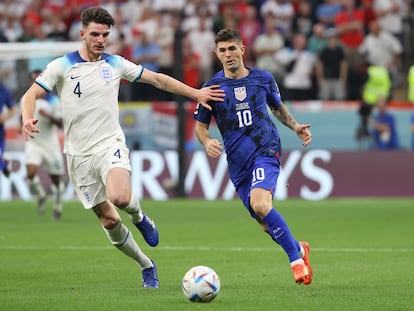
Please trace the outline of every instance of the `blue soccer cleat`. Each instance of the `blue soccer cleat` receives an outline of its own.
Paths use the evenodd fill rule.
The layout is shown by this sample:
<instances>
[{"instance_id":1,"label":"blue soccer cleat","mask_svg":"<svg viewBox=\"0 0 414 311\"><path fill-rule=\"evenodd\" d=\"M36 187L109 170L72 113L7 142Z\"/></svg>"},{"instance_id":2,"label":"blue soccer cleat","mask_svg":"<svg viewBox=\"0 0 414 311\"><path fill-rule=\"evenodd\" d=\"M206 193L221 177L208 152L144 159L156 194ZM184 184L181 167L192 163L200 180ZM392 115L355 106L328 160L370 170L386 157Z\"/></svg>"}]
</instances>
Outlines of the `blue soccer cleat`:
<instances>
[{"instance_id":1,"label":"blue soccer cleat","mask_svg":"<svg viewBox=\"0 0 414 311\"><path fill-rule=\"evenodd\" d=\"M149 268L142 270L142 286L145 288L159 288L159 283L157 273L157 269L155 263L151 260L153 264L153 266Z\"/></svg>"},{"instance_id":2,"label":"blue soccer cleat","mask_svg":"<svg viewBox=\"0 0 414 311\"><path fill-rule=\"evenodd\" d=\"M144 240L146 241L149 246L154 247L158 245L159 240L159 236L158 231L153 221L143 213L143 219L139 222L133 224L136 226L143 236Z\"/></svg>"}]
</instances>

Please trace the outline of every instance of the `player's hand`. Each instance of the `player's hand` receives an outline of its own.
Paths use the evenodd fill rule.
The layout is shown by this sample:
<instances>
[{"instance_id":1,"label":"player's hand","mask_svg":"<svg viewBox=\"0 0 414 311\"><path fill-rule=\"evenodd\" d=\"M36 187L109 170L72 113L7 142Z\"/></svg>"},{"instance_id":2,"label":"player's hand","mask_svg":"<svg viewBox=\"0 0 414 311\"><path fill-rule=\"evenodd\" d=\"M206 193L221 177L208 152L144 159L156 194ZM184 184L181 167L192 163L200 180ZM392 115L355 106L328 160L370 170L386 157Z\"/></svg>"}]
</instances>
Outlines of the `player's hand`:
<instances>
[{"instance_id":1,"label":"player's hand","mask_svg":"<svg viewBox=\"0 0 414 311\"><path fill-rule=\"evenodd\" d=\"M22 126L22 131L23 135L26 140L29 140L29 138L34 138L33 132L34 133L39 133L39 131L37 127L35 126L38 121L38 119L29 119L25 121Z\"/></svg>"},{"instance_id":2,"label":"player's hand","mask_svg":"<svg viewBox=\"0 0 414 311\"><path fill-rule=\"evenodd\" d=\"M212 109L210 105L208 103L209 101L220 102L224 101L224 97L225 95L224 90L220 89L220 85L213 85L211 86L202 88L198 90L198 92L197 101L203 106L207 109L211 111Z\"/></svg>"},{"instance_id":3,"label":"player's hand","mask_svg":"<svg viewBox=\"0 0 414 311\"><path fill-rule=\"evenodd\" d=\"M309 129L312 126L309 124L300 124L296 127L295 131L299 138L303 140L302 146L305 147L310 143L312 139L312 135Z\"/></svg>"},{"instance_id":4,"label":"player's hand","mask_svg":"<svg viewBox=\"0 0 414 311\"><path fill-rule=\"evenodd\" d=\"M223 147L221 143L216 139L211 139L207 141L205 145L205 149L208 155L213 158L218 158L222 153Z\"/></svg>"}]
</instances>

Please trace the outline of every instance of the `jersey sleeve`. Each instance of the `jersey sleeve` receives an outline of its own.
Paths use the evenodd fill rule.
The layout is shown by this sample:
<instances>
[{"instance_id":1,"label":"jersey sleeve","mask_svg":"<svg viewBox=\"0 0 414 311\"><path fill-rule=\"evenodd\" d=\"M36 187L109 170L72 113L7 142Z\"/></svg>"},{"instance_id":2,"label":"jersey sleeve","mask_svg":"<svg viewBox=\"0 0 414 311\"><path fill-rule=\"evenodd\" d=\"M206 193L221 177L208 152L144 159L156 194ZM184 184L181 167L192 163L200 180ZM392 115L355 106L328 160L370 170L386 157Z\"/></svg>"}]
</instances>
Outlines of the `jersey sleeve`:
<instances>
[{"instance_id":1,"label":"jersey sleeve","mask_svg":"<svg viewBox=\"0 0 414 311\"><path fill-rule=\"evenodd\" d=\"M122 78L131 82L135 82L140 79L144 68L143 67L142 65L138 65L120 56L119 57L122 62L123 71L122 76Z\"/></svg>"},{"instance_id":2,"label":"jersey sleeve","mask_svg":"<svg viewBox=\"0 0 414 311\"><path fill-rule=\"evenodd\" d=\"M113 68L119 73L121 78L130 82L135 82L140 79L141 76L144 69L142 65L138 65L123 57L119 55L113 54L115 55L109 54L103 54L102 59L105 61Z\"/></svg>"},{"instance_id":3,"label":"jersey sleeve","mask_svg":"<svg viewBox=\"0 0 414 311\"><path fill-rule=\"evenodd\" d=\"M201 122L209 125L212 117L212 111L209 110L203 106L199 103L198 103L194 111L193 115L193 119L194 119ZM215 84L221 84L210 79L210 80L204 83L203 83L202 87L208 87ZM213 107L213 112L214 110L214 105Z\"/></svg>"},{"instance_id":4,"label":"jersey sleeve","mask_svg":"<svg viewBox=\"0 0 414 311\"><path fill-rule=\"evenodd\" d=\"M276 108L281 105L282 101L281 96L278 85L272 75L269 79L269 86L268 101L268 105L273 108Z\"/></svg>"},{"instance_id":5,"label":"jersey sleeve","mask_svg":"<svg viewBox=\"0 0 414 311\"><path fill-rule=\"evenodd\" d=\"M43 88L48 92L52 92L55 86L61 78L63 76L64 70L64 58L61 57L54 60L47 65L47 66L40 75L36 78L35 82Z\"/></svg>"},{"instance_id":6,"label":"jersey sleeve","mask_svg":"<svg viewBox=\"0 0 414 311\"><path fill-rule=\"evenodd\" d=\"M210 111L204 107L199 103L198 103L195 110L194 109L193 118L196 120L206 124L209 124L211 120L212 115L211 111Z\"/></svg>"}]
</instances>

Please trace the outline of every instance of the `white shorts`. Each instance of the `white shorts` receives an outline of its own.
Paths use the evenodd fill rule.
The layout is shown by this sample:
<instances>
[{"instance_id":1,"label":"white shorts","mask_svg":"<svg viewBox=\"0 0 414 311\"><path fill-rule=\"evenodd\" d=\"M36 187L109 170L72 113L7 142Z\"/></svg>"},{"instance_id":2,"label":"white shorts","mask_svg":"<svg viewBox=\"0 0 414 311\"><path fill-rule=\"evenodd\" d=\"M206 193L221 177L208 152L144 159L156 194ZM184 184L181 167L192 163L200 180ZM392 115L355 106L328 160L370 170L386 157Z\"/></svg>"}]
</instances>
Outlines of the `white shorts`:
<instances>
[{"instance_id":1,"label":"white shorts","mask_svg":"<svg viewBox=\"0 0 414 311\"><path fill-rule=\"evenodd\" d=\"M35 144L26 144L25 149L26 160L26 164L29 164L39 166L43 166L46 171L51 175L62 175L65 173L63 156L62 151L58 148L52 148L46 149L39 146Z\"/></svg>"},{"instance_id":2,"label":"white shorts","mask_svg":"<svg viewBox=\"0 0 414 311\"><path fill-rule=\"evenodd\" d=\"M82 156L67 155L68 174L75 190L79 198L85 209L89 209L107 200L106 185L106 178L108 173L111 169L116 167L125 169L131 172L131 168L129 154L129 150L125 144L121 142L117 142L98 152L95 154Z\"/></svg>"}]
</instances>

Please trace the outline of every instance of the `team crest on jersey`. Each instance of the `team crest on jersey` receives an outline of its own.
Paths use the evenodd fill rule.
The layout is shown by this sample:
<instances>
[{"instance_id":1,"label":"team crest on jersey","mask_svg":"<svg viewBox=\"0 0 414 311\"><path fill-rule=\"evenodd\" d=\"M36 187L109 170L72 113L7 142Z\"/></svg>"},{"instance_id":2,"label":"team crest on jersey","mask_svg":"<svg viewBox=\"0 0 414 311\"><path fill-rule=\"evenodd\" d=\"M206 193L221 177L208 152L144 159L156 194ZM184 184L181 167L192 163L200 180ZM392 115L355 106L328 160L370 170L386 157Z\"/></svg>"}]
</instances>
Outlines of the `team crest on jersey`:
<instances>
[{"instance_id":1,"label":"team crest on jersey","mask_svg":"<svg viewBox=\"0 0 414 311\"><path fill-rule=\"evenodd\" d=\"M247 96L246 87L237 87L239 88L234 88L234 90L235 98L240 101L244 100Z\"/></svg>"},{"instance_id":2,"label":"team crest on jersey","mask_svg":"<svg viewBox=\"0 0 414 311\"><path fill-rule=\"evenodd\" d=\"M100 69L101 77L106 81L110 81L112 79L112 75L111 68L109 67L101 67Z\"/></svg>"}]
</instances>

